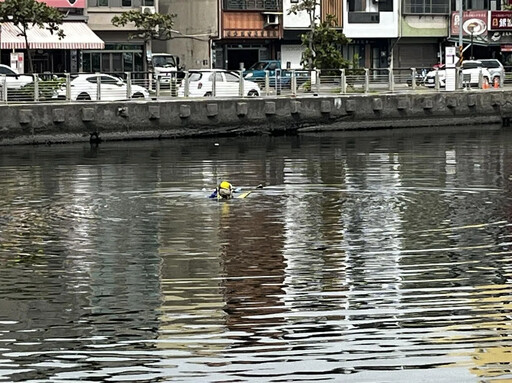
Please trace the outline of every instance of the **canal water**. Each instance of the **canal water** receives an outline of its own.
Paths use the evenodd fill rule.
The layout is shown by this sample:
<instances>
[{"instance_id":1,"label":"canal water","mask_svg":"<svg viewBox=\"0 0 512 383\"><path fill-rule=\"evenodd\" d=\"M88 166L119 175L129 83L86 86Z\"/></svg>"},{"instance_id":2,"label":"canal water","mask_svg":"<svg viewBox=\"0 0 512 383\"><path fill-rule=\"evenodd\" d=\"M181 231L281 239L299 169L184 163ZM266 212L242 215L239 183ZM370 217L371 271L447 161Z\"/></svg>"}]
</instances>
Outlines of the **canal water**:
<instances>
[{"instance_id":1,"label":"canal water","mask_svg":"<svg viewBox=\"0 0 512 383\"><path fill-rule=\"evenodd\" d=\"M49 382L483 382L511 380L512 342L512 131L481 126L473 128L316 134L288 137L249 137L175 140L41 146L2 147L0 155L0 381ZM247 198L221 202L207 198L217 182L225 179L251 193Z\"/></svg>"}]
</instances>

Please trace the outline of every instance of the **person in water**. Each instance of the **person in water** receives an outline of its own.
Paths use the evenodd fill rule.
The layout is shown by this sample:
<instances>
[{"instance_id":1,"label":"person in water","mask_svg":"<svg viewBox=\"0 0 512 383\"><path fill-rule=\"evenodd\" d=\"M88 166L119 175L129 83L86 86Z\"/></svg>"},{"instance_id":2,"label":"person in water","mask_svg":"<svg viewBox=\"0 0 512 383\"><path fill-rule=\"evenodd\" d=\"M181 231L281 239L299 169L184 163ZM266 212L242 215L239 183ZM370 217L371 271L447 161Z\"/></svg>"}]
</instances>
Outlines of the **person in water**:
<instances>
[{"instance_id":1,"label":"person in water","mask_svg":"<svg viewBox=\"0 0 512 383\"><path fill-rule=\"evenodd\" d=\"M233 191L234 193L233 187L230 183L226 181L222 181L209 197L210 198L226 199L230 199L233 198Z\"/></svg>"}]
</instances>

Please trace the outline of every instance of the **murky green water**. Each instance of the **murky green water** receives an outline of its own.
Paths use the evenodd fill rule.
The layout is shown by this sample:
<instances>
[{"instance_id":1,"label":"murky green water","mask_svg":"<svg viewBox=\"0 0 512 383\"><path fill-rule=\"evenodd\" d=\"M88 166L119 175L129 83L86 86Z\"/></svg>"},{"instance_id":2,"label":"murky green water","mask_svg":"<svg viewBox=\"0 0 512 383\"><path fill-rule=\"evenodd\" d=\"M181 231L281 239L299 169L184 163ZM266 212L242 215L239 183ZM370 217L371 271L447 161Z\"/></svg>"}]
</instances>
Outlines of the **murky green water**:
<instances>
[{"instance_id":1,"label":"murky green water","mask_svg":"<svg viewBox=\"0 0 512 383\"><path fill-rule=\"evenodd\" d=\"M258 137L117 143L104 143L96 148L85 145L67 145L0 148L0 381L49 382L122 382L475 382L512 379L512 251L511 226L512 132L485 128L450 130L313 135L298 137ZM222 203L205 197L221 178L249 190L262 182L265 186L245 198Z\"/></svg>"}]
</instances>

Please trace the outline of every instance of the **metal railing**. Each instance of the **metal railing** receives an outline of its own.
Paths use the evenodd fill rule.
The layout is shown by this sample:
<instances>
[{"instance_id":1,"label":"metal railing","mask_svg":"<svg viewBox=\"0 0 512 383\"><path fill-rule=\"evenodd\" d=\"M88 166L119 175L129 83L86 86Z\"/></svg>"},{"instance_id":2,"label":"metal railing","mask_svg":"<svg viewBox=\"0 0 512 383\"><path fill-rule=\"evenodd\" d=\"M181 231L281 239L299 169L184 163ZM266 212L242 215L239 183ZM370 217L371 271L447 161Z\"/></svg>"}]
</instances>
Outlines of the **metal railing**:
<instances>
[{"instance_id":1,"label":"metal railing","mask_svg":"<svg viewBox=\"0 0 512 383\"><path fill-rule=\"evenodd\" d=\"M265 77L252 77L244 79L242 71L225 72L221 71L193 71L175 72L156 77L150 72L125 73L61 74L34 74L30 83L21 84L16 78L0 75L0 103L37 102L56 102L134 100L164 99L202 97L261 97L315 95L387 93L428 91L443 91L445 82L438 76L439 72L433 71L427 79L425 68L418 69L414 68L358 68L309 71L303 70L278 70L274 72L265 72ZM457 68L456 77L456 89L464 88L474 90L493 88L480 73L478 79L465 76ZM503 83L505 87L512 85L512 73L507 73Z\"/></svg>"}]
</instances>

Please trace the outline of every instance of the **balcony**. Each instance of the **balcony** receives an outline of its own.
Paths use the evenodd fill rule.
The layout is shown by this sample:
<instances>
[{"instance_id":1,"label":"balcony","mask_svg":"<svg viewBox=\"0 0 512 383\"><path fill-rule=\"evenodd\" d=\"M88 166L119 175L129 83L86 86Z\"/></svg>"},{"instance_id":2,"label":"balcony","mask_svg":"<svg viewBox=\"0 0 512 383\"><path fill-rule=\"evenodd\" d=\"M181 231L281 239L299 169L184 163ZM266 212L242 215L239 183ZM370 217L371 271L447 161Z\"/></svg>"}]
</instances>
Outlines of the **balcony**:
<instances>
[{"instance_id":1,"label":"balcony","mask_svg":"<svg viewBox=\"0 0 512 383\"><path fill-rule=\"evenodd\" d=\"M223 0L223 10L245 10L268 11L278 11L282 10L282 4L281 0Z\"/></svg>"}]
</instances>

